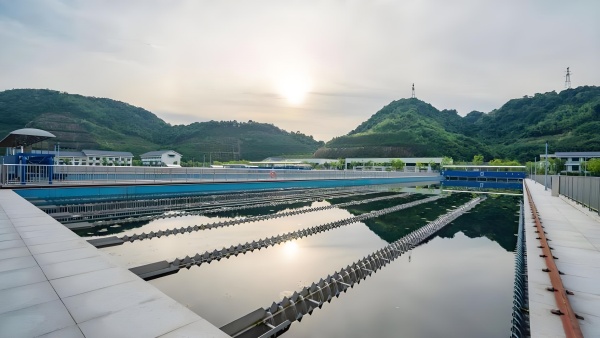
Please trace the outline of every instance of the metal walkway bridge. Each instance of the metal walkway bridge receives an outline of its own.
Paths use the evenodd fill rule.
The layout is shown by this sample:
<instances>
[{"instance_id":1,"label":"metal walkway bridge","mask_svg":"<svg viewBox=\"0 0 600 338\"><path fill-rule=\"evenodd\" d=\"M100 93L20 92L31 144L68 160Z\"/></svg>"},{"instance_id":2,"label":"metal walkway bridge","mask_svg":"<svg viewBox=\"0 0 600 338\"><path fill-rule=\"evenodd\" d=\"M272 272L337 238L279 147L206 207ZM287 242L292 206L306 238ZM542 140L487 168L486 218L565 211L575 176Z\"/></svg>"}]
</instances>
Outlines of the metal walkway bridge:
<instances>
[{"instance_id":1,"label":"metal walkway bridge","mask_svg":"<svg viewBox=\"0 0 600 338\"><path fill-rule=\"evenodd\" d=\"M522 190L523 186L523 180L526 175L526 166L499 166L477 165L446 165L441 172L443 178L441 183L445 187L457 187L484 190L496 189L511 190Z\"/></svg>"}]
</instances>

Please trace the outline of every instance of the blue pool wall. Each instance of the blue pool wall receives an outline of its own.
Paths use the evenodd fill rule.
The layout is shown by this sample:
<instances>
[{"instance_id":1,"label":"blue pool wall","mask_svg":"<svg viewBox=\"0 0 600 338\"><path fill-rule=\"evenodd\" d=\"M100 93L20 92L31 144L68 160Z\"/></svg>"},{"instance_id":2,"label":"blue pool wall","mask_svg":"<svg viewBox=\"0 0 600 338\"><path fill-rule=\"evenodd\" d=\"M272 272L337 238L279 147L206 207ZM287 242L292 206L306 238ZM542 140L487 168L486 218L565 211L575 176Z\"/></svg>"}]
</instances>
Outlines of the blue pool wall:
<instances>
[{"instance_id":1,"label":"blue pool wall","mask_svg":"<svg viewBox=\"0 0 600 338\"><path fill-rule=\"evenodd\" d=\"M441 177L423 177L377 178L353 179L311 180L277 181L201 183L146 185L87 186L40 188L31 188L13 189L17 194L27 199L45 199L82 198L116 196L123 198L128 196L159 195L183 195L220 193L240 191L305 188L324 188L390 184L406 183L437 182L441 181Z\"/></svg>"}]
</instances>

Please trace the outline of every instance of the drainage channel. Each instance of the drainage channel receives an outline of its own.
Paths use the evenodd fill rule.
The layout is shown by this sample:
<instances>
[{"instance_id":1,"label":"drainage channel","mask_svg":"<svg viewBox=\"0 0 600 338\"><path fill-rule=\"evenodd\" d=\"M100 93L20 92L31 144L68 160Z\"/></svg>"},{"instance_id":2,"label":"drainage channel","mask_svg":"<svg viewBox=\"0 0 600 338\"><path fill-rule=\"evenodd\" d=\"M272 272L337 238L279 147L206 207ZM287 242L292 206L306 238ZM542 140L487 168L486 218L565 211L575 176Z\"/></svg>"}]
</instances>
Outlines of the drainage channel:
<instances>
[{"instance_id":1,"label":"drainage channel","mask_svg":"<svg viewBox=\"0 0 600 338\"><path fill-rule=\"evenodd\" d=\"M115 236L100 238L87 241L98 248L101 248L121 245L127 242L132 242L140 240L158 238L174 235L194 232L241 224L286 217L313 212L321 211L336 208L344 207L400 198L405 198L413 194L411 193L406 193L395 195L378 197L364 200L354 201L326 206L302 209L279 213L266 215L248 217L219 222L162 230L155 232L127 235L119 237Z\"/></svg>"},{"instance_id":2,"label":"drainage channel","mask_svg":"<svg viewBox=\"0 0 600 338\"><path fill-rule=\"evenodd\" d=\"M298 194L302 194L307 191L322 192L341 190L375 190L368 187L344 187L340 188L301 188L279 189L267 189L252 191L242 191L235 193L223 193L201 194L196 193L160 194L144 194L120 196L107 196L95 196L88 198L83 197L73 198L56 198L45 200L29 200L43 210L47 210L47 213L96 211L101 210L106 206L114 206L118 205L119 208L128 207L128 204L118 204L121 203L130 203L134 205L139 202L150 201L153 203L162 203L181 204L201 202L211 202L232 200L243 198L249 198L253 196L281 196Z\"/></svg>"},{"instance_id":3,"label":"drainage channel","mask_svg":"<svg viewBox=\"0 0 600 338\"><path fill-rule=\"evenodd\" d=\"M215 260L218 261L223 258L228 258L256 250L258 250L293 240L314 235L326 231L394 212L447 197L445 196L434 196L388 208L387 208L332 222L287 233L256 241L248 242L220 250L208 251L201 254L197 253L191 257L189 255L182 259L175 259L173 262L163 261L147 264L129 269L143 279L149 280L176 273L183 268L190 268L195 265L199 266L204 263L209 263Z\"/></svg>"},{"instance_id":4,"label":"drainage channel","mask_svg":"<svg viewBox=\"0 0 600 338\"><path fill-rule=\"evenodd\" d=\"M455 209L400 239L331 275L312 284L308 287L304 287L300 292L294 292L291 297L285 297L278 303L273 302L271 306L265 309L260 308L220 328L231 337L248 338L277 336L288 330L293 321L301 321L304 315L311 314L317 308L321 308L325 302L329 302L335 297L339 297L341 293L345 292L359 282L397 258L402 254L412 249L430 237L442 228L483 201L486 197L480 196Z\"/></svg>"}]
</instances>

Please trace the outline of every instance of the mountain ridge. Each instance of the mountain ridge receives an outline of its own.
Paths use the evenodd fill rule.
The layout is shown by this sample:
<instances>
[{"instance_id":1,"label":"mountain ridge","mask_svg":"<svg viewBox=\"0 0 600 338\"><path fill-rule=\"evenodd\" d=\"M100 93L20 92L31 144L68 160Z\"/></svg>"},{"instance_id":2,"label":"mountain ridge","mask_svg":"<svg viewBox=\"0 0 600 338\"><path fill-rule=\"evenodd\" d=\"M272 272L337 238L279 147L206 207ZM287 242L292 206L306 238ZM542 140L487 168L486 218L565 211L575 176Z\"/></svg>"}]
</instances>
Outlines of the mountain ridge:
<instances>
[{"instance_id":1,"label":"mountain ridge","mask_svg":"<svg viewBox=\"0 0 600 338\"><path fill-rule=\"evenodd\" d=\"M487 113L473 111L462 117L453 109L439 110L430 104L415 98L400 99L390 102L346 135L338 136L325 143L298 132L288 132L270 124L256 122L220 121L196 122L186 125L171 125L145 109L112 99L91 97L44 89L16 89L0 92L0 134L6 134L12 130L27 127L44 129L54 133L63 148L80 149L89 148L130 151L137 155L147 151L170 148L183 154L186 160L199 159L205 156L214 160L259 160L272 156L309 156L329 158L368 157L426 157L449 156L460 161L468 161L478 154L483 155L485 160L496 158L514 159L525 162L542 153L546 140L550 142L551 151L600 151L600 86L583 86L558 92L553 91L509 100L499 108Z\"/></svg>"},{"instance_id":2,"label":"mountain ridge","mask_svg":"<svg viewBox=\"0 0 600 338\"><path fill-rule=\"evenodd\" d=\"M112 99L91 97L45 89L13 89L0 92L0 134L6 135L13 130L27 127L44 129L55 134L57 138L50 142L49 146L53 147L54 143L60 143L61 148L79 149L90 148L109 150L130 151L136 155L149 151L170 148L181 153L187 161L204 157L223 161L244 159L249 160L260 160L273 155L310 155L323 143L301 133L285 131L271 124L254 122L222 121L195 122L188 125L171 125L145 109Z\"/></svg>"},{"instance_id":3,"label":"mountain ridge","mask_svg":"<svg viewBox=\"0 0 600 338\"><path fill-rule=\"evenodd\" d=\"M600 137L596 131L600 129L600 87L592 86L584 86L576 88L564 90L559 93L551 92L510 100L501 107L488 113L474 111L461 118L455 110L439 110L426 102L413 98L396 100L385 106L348 134L334 138L317 151L315 157L333 157L343 154L347 157L391 157L430 156L450 156L456 160L469 161L474 155L481 154L487 160L498 158L516 159L522 162L529 161L543 152L543 145L547 139L551 144L553 151L587 151L600 149Z\"/></svg>"}]
</instances>

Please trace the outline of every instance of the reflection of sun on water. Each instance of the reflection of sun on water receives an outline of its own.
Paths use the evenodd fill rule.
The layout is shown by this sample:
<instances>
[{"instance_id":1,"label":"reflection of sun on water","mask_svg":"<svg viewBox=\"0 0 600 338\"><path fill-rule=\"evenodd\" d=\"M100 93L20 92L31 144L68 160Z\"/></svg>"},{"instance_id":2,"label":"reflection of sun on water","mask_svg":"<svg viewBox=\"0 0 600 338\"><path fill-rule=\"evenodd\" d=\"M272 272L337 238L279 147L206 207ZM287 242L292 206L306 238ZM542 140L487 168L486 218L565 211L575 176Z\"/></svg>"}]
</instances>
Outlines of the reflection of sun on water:
<instances>
[{"instance_id":1,"label":"reflection of sun on water","mask_svg":"<svg viewBox=\"0 0 600 338\"><path fill-rule=\"evenodd\" d=\"M283 247L283 251L286 257L295 257L299 249L298 245L296 241L288 241L290 242L286 242Z\"/></svg>"}]
</instances>

